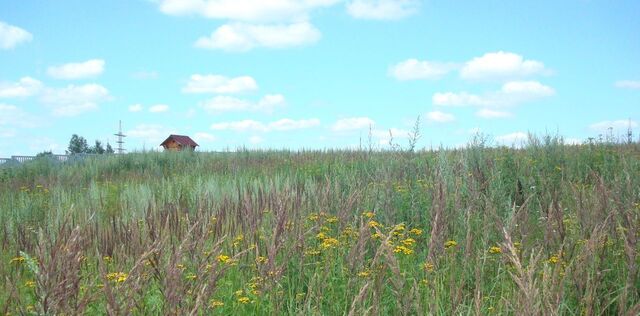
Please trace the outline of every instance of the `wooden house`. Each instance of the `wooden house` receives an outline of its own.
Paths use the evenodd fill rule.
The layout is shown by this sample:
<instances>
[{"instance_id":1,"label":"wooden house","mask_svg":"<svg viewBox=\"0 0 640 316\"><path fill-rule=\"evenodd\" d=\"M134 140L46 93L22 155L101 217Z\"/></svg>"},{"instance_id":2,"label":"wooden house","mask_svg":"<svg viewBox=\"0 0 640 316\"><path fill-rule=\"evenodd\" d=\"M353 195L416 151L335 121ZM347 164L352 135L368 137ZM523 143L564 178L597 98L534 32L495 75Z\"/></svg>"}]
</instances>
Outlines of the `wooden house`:
<instances>
[{"instance_id":1,"label":"wooden house","mask_svg":"<svg viewBox=\"0 0 640 316\"><path fill-rule=\"evenodd\" d=\"M180 135L174 135L172 134L164 141L159 146L163 146L166 151L170 151L195 150L199 145L188 136Z\"/></svg>"}]
</instances>

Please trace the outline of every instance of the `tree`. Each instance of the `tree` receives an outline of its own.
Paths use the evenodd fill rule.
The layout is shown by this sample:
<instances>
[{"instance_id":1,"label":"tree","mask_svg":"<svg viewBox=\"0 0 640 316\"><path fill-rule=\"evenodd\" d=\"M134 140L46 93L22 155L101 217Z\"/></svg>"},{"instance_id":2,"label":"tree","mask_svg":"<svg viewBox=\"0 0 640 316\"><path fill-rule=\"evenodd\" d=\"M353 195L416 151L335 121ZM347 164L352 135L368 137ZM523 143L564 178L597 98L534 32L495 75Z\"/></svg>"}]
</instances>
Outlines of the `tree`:
<instances>
[{"instance_id":1,"label":"tree","mask_svg":"<svg viewBox=\"0 0 640 316\"><path fill-rule=\"evenodd\" d=\"M36 158L44 157L53 156L53 155L52 151L45 151L38 153L36 156Z\"/></svg>"},{"instance_id":2,"label":"tree","mask_svg":"<svg viewBox=\"0 0 640 316\"><path fill-rule=\"evenodd\" d=\"M102 144L98 139L97 141L96 139L95 144L93 147L89 148L88 153L97 154L103 154L105 153L105 149L103 148Z\"/></svg>"},{"instance_id":3,"label":"tree","mask_svg":"<svg viewBox=\"0 0 640 316\"><path fill-rule=\"evenodd\" d=\"M114 154L114 150L108 142L107 143L107 144L105 152L107 154Z\"/></svg>"},{"instance_id":4,"label":"tree","mask_svg":"<svg viewBox=\"0 0 640 316\"><path fill-rule=\"evenodd\" d=\"M73 134L70 140L69 145L67 150L67 154L80 154L89 152L89 148L86 139L76 134Z\"/></svg>"}]
</instances>

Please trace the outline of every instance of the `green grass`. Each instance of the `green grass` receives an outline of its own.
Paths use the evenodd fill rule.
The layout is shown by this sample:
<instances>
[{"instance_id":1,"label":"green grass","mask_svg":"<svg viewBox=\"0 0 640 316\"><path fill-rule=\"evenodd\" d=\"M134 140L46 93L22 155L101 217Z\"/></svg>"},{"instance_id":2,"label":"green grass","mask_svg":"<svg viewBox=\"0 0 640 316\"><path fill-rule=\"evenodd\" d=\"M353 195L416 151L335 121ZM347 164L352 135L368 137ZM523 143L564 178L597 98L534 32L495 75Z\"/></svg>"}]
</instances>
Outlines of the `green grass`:
<instances>
[{"instance_id":1,"label":"green grass","mask_svg":"<svg viewBox=\"0 0 640 316\"><path fill-rule=\"evenodd\" d=\"M351 315L489 314L619 314L640 312L638 237L640 230L640 145L599 143L577 146L565 145L557 138L532 139L524 149L486 147L481 140L464 149L416 152L316 151L244 151L232 153L144 153L92 158L59 166L43 159L17 167L0 168L0 222L2 226L0 268L0 311L12 314L188 314L260 314Z\"/></svg>"}]
</instances>

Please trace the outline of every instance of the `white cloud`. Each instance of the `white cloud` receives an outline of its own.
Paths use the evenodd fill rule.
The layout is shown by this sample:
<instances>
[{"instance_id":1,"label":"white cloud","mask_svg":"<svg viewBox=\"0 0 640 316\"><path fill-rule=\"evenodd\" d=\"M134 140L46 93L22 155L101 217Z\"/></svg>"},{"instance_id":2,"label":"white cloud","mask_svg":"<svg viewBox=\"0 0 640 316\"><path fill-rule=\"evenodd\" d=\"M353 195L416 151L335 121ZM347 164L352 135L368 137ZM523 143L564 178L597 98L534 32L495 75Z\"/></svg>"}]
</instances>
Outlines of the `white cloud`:
<instances>
[{"instance_id":1,"label":"white cloud","mask_svg":"<svg viewBox=\"0 0 640 316\"><path fill-rule=\"evenodd\" d=\"M186 86L181 91L185 93L215 93L224 94L237 93L259 89L256 82L251 76L242 76L233 78L229 78L219 75L207 75L194 74L190 78Z\"/></svg>"},{"instance_id":2,"label":"white cloud","mask_svg":"<svg viewBox=\"0 0 640 316\"><path fill-rule=\"evenodd\" d=\"M96 84L88 84L78 86L74 85L70 85L65 88L55 89L49 88L45 90L40 100L52 109L54 115L59 116L75 116L84 112L94 110L99 107L99 103L107 100L110 98L108 90L103 86Z\"/></svg>"},{"instance_id":3,"label":"white cloud","mask_svg":"<svg viewBox=\"0 0 640 316\"><path fill-rule=\"evenodd\" d=\"M47 73L52 77L57 79L61 79L70 80L77 79L92 78L101 75L104 71L105 61L101 59L94 59L83 62L73 63L68 63L63 65L57 66L53 66L48 68Z\"/></svg>"},{"instance_id":4,"label":"white cloud","mask_svg":"<svg viewBox=\"0 0 640 316\"><path fill-rule=\"evenodd\" d=\"M216 123L211 126L211 129L216 130L247 131L259 132L282 131L287 131L311 128L320 125L320 120L315 118L311 119L294 120L285 118L280 120L268 123L264 123L253 120L244 120L240 121Z\"/></svg>"},{"instance_id":5,"label":"white cloud","mask_svg":"<svg viewBox=\"0 0 640 316\"><path fill-rule=\"evenodd\" d=\"M620 88L633 89L640 89L640 81L624 80L620 80L622 81L618 81L615 83L616 87Z\"/></svg>"},{"instance_id":6,"label":"white cloud","mask_svg":"<svg viewBox=\"0 0 640 316\"><path fill-rule=\"evenodd\" d=\"M439 79L450 72L456 69L458 66L453 63L446 63L427 61L420 61L416 59L409 59L393 66L389 69L389 73L398 80L407 81L405 80L434 79Z\"/></svg>"},{"instance_id":7,"label":"white cloud","mask_svg":"<svg viewBox=\"0 0 640 316\"><path fill-rule=\"evenodd\" d=\"M504 83L500 91L485 94L481 96L467 93L468 92L452 93L454 92L435 93L432 98L433 105L441 106L473 106L490 107L511 106L536 100L545 97L554 96L555 90L536 81L515 81Z\"/></svg>"},{"instance_id":8,"label":"white cloud","mask_svg":"<svg viewBox=\"0 0 640 316\"><path fill-rule=\"evenodd\" d=\"M528 139L528 134L523 132L515 132L509 134L503 135L496 137L496 141L501 144L504 145L511 145L522 146Z\"/></svg>"},{"instance_id":9,"label":"white cloud","mask_svg":"<svg viewBox=\"0 0 640 316\"><path fill-rule=\"evenodd\" d=\"M138 71L131 74L131 77L138 80L151 80L158 79L160 74L156 71Z\"/></svg>"},{"instance_id":10,"label":"white cloud","mask_svg":"<svg viewBox=\"0 0 640 316\"><path fill-rule=\"evenodd\" d=\"M169 110L169 106L165 104L157 104L149 107L149 112L154 113L158 113L165 112Z\"/></svg>"},{"instance_id":11,"label":"white cloud","mask_svg":"<svg viewBox=\"0 0 640 316\"><path fill-rule=\"evenodd\" d=\"M592 124L588 127L592 130L600 132L605 132L611 128L615 132L626 132L628 128L634 129L639 127L638 122L632 120L626 119L620 119L622 120L607 121L603 121Z\"/></svg>"},{"instance_id":12,"label":"white cloud","mask_svg":"<svg viewBox=\"0 0 640 316\"><path fill-rule=\"evenodd\" d=\"M502 118L507 118L512 116L512 113L504 111L500 111L483 108L476 112L476 116L487 119Z\"/></svg>"},{"instance_id":13,"label":"white cloud","mask_svg":"<svg viewBox=\"0 0 640 316\"><path fill-rule=\"evenodd\" d=\"M0 82L0 98L6 98L25 97L32 96L36 94L41 90L43 86L41 82L33 78L29 77L22 77L19 81L14 83Z\"/></svg>"},{"instance_id":14,"label":"white cloud","mask_svg":"<svg viewBox=\"0 0 640 316\"><path fill-rule=\"evenodd\" d=\"M0 49L6 50L15 48L19 44L31 41L33 37L32 34L23 29L16 26L10 25L0 20Z\"/></svg>"},{"instance_id":15,"label":"white cloud","mask_svg":"<svg viewBox=\"0 0 640 316\"><path fill-rule=\"evenodd\" d=\"M159 6L161 11L166 14L175 15L192 15L196 14L213 19L220 19L253 22L265 22L298 21L307 20L309 12L315 9L332 6L342 0L159 0Z\"/></svg>"},{"instance_id":16,"label":"white cloud","mask_svg":"<svg viewBox=\"0 0 640 316\"><path fill-rule=\"evenodd\" d=\"M263 142L265 140L261 137L256 135L249 137L249 142L252 144L258 144Z\"/></svg>"},{"instance_id":17,"label":"white cloud","mask_svg":"<svg viewBox=\"0 0 640 316\"><path fill-rule=\"evenodd\" d=\"M308 22L300 22L286 25L259 25L240 23L225 24L217 28L210 36L200 38L194 43L195 47L216 50L223 50L231 52L244 52L259 47L264 47L274 49L279 49L312 44L318 41L321 37L321 32Z\"/></svg>"},{"instance_id":18,"label":"white cloud","mask_svg":"<svg viewBox=\"0 0 640 316\"><path fill-rule=\"evenodd\" d=\"M217 138L213 135L205 132L199 132L194 135L195 140L199 143L210 142L216 141Z\"/></svg>"},{"instance_id":19,"label":"white cloud","mask_svg":"<svg viewBox=\"0 0 640 316\"><path fill-rule=\"evenodd\" d=\"M331 129L338 132L345 131L357 130L362 129L367 129L375 125L375 121L367 117L354 117L352 118L345 118L337 120L333 125Z\"/></svg>"},{"instance_id":20,"label":"white cloud","mask_svg":"<svg viewBox=\"0 0 640 316\"><path fill-rule=\"evenodd\" d=\"M35 127L31 122L32 120L27 113L20 108L16 106L8 104L4 104L0 103L0 126L8 126L31 127Z\"/></svg>"},{"instance_id":21,"label":"white cloud","mask_svg":"<svg viewBox=\"0 0 640 316\"><path fill-rule=\"evenodd\" d=\"M236 111L257 111L270 113L277 109L286 106L286 101L283 95L277 94L266 95L257 102L253 102L229 96L217 96L200 104L202 108L211 113L216 113Z\"/></svg>"},{"instance_id":22,"label":"white cloud","mask_svg":"<svg viewBox=\"0 0 640 316\"><path fill-rule=\"evenodd\" d=\"M446 123L455 121L455 119L454 115L447 113L446 113L439 111L431 111L433 112L428 112L426 115L427 121L441 123Z\"/></svg>"},{"instance_id":23,"label":"white cloud","mask_svg":"<svg viewBox=\"0 0 640 316\"><path fill-rule=\"evenodd\" d=\"M320 125L320 120L318 119L298 120L294 120L285 118L277 121L271 122L268 126L269 130L282 131L296 130L301 129L305 129L315 127Z\"/></svg>"},{"instance_id":24,"label":"white cloud","mask_svg":"<svg viewBox=\"0 0 640 316\"><path fill-rule=\"evenodd\" d=\"M417 12L419 8L420 2L416 0L352 0L347 5L347 11L352 17L362 19L385 20L392 20L404 18Z\"/></svg>"},{"instance_id":25,"label":"white cloud","mask_svg":"<svg viewBox=\"0 0 640 316\"><path fill-rule=\"evenodd\" d=\"M139 112L143 110L143 106L140 104L133 104L135 105L130 105L128 108L129 112Z\"/></svg>"},{"instance_id":26,"label":"white cloud","mask_svg":"<svg viewBox=\"0 0 640 316\"><path fill-rule=\"evenodd\" d=\"M372 130L371 134L374 138L378 140L378 144L383 145L389 145L389 144L393 136L394 141L400 139L405 139L409 138L410 132L406 130L402 129L395 128L391 128L386 130L382 129L378 129Z\"/></svg>"},{"instance_id":27,"label":"white cloud","mask_svg":"<svg viewBox=\"0 0 640 316\"><path fill-rule=\"evenodd\" d=\"M125 133L128 137L143 139L152 143L155 147L155 143L159 143L163 141L167 136L171 134L175 134L174 130L165 126L156 124L138 124L134 129L130 130Z\"/></svg>"},{"instance_id":28,"label":"white cloud","mask_svg":"<svg viewBox=\"0 0 640 316\"><path fill-rule=\"evenodd\" d=\"M502 79L506 80L520 78L535 75L548 73L549 72L545 67L543 63L535 60L526 60L520 55L514 53L499 51L500 52L487 53L481 57L477 57L467 62L461 70L460 74L463 79L475 80L498 79Z\"/></svg>"}]
</instances>

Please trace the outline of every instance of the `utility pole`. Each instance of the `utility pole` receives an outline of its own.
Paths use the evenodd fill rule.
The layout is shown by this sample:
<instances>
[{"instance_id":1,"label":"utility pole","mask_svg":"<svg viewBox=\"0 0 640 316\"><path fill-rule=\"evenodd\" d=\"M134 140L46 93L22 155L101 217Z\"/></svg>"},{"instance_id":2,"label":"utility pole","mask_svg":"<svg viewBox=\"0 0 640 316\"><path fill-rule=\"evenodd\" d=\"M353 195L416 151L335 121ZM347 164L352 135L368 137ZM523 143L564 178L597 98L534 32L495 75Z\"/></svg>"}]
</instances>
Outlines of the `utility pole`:
<instances>
[{"instance_id":1,"label":"utility pole","mask_svg":"<svg viewBox=\"0 0 640 316\"><path fill-rule=\"evenodd\" d=\"M123 148L124 140L123 142L123 138L127 136L122 133L122 128L121 119L119 122L119 130L117 134L115 134L113 135L118 137L118 141L116 142L118 145L117 152L118 154L122 154L127 150Z\"/></svg>"}]
</instances>

